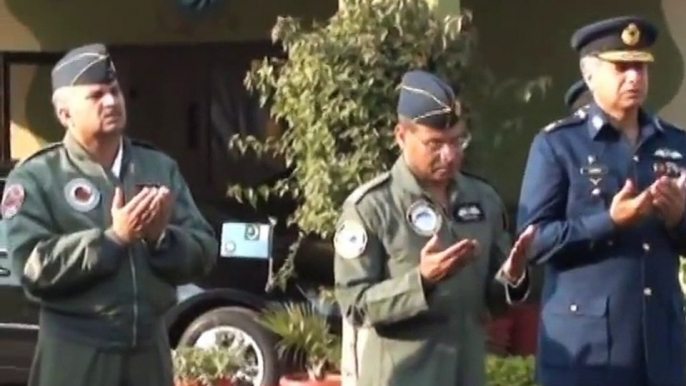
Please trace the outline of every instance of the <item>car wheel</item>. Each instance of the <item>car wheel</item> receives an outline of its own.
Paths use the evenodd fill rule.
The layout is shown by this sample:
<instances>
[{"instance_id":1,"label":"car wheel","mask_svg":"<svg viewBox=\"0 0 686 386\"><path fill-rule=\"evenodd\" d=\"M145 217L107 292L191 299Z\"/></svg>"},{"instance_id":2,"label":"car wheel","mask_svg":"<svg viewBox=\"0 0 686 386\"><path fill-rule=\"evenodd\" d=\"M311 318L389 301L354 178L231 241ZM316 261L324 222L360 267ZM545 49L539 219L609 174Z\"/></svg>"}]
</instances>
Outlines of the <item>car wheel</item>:
<instances>
[{"instance_id":1,"label":"car wheel","mask_svg":"<svg viewBox=\"0 0 686 386\"><path fill-rule=\"evenodd\" d=\"M179 346L188 346L207 349L219 346L248 345L248 360L249 366L243 370L245 378L250 379L255 386L270 386L278 384L280 376L280 366L278 353L275 347L277 340L274 334L259 324L257 320L257 313L249 309L238 307L221 307L209 311L199 316L186 328L179 341Z\"/></svg>"}]
</instances>

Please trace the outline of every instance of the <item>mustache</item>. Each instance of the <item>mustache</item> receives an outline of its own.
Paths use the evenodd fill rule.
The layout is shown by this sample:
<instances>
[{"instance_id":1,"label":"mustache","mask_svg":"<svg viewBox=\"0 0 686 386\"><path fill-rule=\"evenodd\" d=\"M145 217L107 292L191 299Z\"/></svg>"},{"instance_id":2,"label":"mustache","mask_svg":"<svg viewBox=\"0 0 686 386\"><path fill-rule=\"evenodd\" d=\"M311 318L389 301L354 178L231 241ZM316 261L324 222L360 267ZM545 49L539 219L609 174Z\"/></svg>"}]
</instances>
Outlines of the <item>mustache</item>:
<instances>
[{"instance_id":1,"label":"mustache","mask_svg":"<svg viewBox=\"0 0 686 386\"><path fill-rule=\"evenodd\" d=\"M110 110L103 111L103 117L117 117L122 115L122 111L119 109L108 109Z\"/></svg>"}]
</instances>

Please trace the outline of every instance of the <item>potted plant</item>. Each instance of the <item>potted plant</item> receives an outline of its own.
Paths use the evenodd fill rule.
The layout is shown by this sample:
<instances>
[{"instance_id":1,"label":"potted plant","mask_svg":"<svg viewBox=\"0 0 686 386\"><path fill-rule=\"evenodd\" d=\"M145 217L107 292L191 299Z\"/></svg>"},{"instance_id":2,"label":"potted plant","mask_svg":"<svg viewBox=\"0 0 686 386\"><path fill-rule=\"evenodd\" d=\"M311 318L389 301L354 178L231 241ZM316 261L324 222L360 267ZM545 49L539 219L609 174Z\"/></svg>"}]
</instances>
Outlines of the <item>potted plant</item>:
<instances>
[{"instance_id":1,"label":"potted plant","mask_svg":"<svg viewBox=\"0 0 686 386\"><path fill-rule=\"evenodd\" d=\"M240 375L241 368L245 365L244 360L244 348L232 348L220 347L209 349L204 349L189 347L180 347L172 352L175 386L250 386Z\"/></svg>"},{"instance_id":2,"label":"potted plant","mask_svg":"<svg viewBox=\"0 0 686 386\"><path fill-rule=\"evenodd\" d=\"M332 333L327 319L308 303L295 303L291 302L266 309L260 316L260 323L280 337L277 348L282 356L293 355L304 365L304 372L285 374L280 381L280 386L341 386L340 374L341 341L339 336Z\"/></svg>"},{"instance_id":3,"label":"potted plant","mask_svg":"<svg viewBox=\"0 0 686 386\"><path fill-rule=\"evenodd\" d=\"M304 26L291 17L279 18L272 32L272 39L283 46L288 58L266 58L252 67L245 79L246 88L260 96L262 104L268 104L272 117L287 129L280 138L233 137L228 145L238 154L265 155L283 160L291 173L276 182L256 187L233 185L228 188L228 196L254 204L275 197L292 197L299 204L288 220L300 231L285 262L274 275L271 271L267 290L284 287L295 271L295 256L321 261L333 255L330 241L343 201L360 184L389 169L398 154L392 130L396 122L397 87L404 73L412 69L424 69L434 72L459 88L464 109L469 106L474 125L478 125L477 113L486 102L501 101L504 95L511 103L517 94L524 100L531 99L531 89L541 86L541 82L508 82L503 84L490 74L475 54L475 35L469 12L464 11L462 16L440 18L428 1L406 0L339 0L339 11L326 23ZM490 138L498 138L496 125L489 122L489 127L475 131L474 142L490 155L494 151L483 144ZM317 270L330 270L320 264Z\"/></svg>"},{"instance_id":4,"label":"potted plant","mask_svg":"<svg viewBox=\"0 0 686 386\"><path fill-rule=\"evenodd\" d=\"M501 357L490 355L486 358L487 386L537 386L535 380L535 359L533 356L525 357L517 356Z\"/></svg>"}]
</instances>

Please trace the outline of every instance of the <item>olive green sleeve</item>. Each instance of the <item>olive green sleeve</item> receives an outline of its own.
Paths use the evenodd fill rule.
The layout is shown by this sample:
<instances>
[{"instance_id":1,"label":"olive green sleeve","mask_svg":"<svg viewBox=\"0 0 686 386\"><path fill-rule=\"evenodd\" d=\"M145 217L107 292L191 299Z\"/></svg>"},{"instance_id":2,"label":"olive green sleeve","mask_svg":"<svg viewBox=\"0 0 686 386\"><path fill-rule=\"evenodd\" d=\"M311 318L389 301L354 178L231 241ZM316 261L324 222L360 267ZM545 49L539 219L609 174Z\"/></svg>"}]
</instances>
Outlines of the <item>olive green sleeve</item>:
<instances>
[{"instance_id":1,"label":"olive green sleeve","mask_svg":"<svg viewBox=\"0 0 686 386\"><path fill-rule=\"evenodd\" d=\"M182 285L201 278L209 273L215 265L219 247L212 228L199 211L188 187L176 165L172 171L172 184L171 189L176 198L173 214L160 245L153 246L149 262L153 270L162 278L173 285Z\"/></svg>"},{"instance_id":2,"label":"olive green sleeve","mask_svg":"<svg viewBox=\"0 0 686 386\"><path fill-rule=\"evenodd\" d=\"M364 228L366 241L364 248L357 256L345 256L341 254L338 245L335 257L335 291L343 316L357 326L365 325L378 326L406 320L428 310L428 306L419 269L416 268L398 276L389 278L385 267L388 257L377 232L383 232L383 226L377 221L370 221L370 216L363 218L353 206L347 206L344 210L339 222L339 230L342 223L349 222L360 224Z\"/></svg>"},{"instance_id":3,"label":"olive green sleeve","mask_svg":"<svg viewBox=\"0 0 686 386\"><path fill-rule=\"evenodd\" d=\"M40 187L38 176L32 175L20 167L10 174L6 183L6 188L19 187L25 192L23 201L14 214L6 214L5 219L9 255L15 271L20 273L22 285L29 294L38 298L55 298L86 290L101 279L115 273L122 258L126 256L126 247L119 243L111 230L87 229L75 232L66 232L56 226L47 197L50 192L46 189Z\"/></svg>"}]
</instances>

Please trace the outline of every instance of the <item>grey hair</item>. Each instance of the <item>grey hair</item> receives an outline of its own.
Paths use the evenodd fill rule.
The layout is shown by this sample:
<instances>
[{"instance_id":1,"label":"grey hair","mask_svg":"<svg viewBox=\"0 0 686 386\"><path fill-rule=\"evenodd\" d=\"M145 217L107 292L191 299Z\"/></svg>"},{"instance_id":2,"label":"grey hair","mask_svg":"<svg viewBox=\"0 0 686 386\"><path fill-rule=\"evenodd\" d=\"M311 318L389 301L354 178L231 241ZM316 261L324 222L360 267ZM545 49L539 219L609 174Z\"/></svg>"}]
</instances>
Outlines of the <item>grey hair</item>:
<instances>
[{"instance_id":1,"label":"grey hair","mask_svg":"<svg viewBox=\"0 0 686 386\"><path fill-rule=\"evenodd\" d=\"M71 95L71 88L65 87L60 87L53 92L52 97L52 103L55 115L57 116L58 120L60 119L59 114L59 110L64 107L64 106Z\"/></svg>"},{"instance_id":2,"label":"grey hair","mask_svg":"<svg viewBox=\"0 0 686 386\"><path fill-rule=\"evenodd\" d=\"M411 126L415 126L417 124L411 119L403 115L398 115L398 123L401 125Z\"/></svg>"},{"instance_id":3,"label":"grey hair","mask_svg":"<svg viewBox=\"0 0 686 386\"><path fill-rule=\"evenodd\" d=\"M593 72L600 62L600 59L594 56L587 55L581 58L579 64L580 69L583 79L587 82L589 74Z\"/></svg>"}]
</instances>

